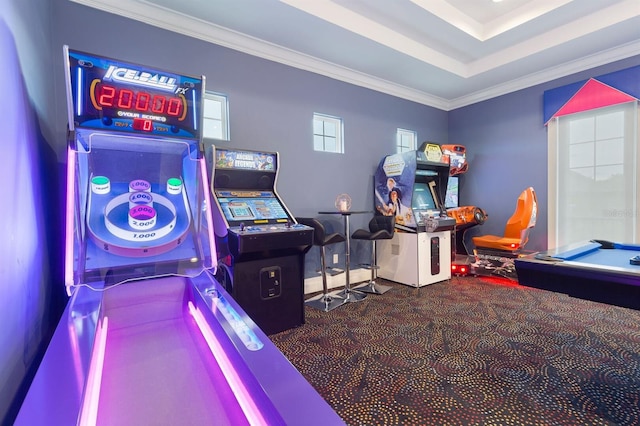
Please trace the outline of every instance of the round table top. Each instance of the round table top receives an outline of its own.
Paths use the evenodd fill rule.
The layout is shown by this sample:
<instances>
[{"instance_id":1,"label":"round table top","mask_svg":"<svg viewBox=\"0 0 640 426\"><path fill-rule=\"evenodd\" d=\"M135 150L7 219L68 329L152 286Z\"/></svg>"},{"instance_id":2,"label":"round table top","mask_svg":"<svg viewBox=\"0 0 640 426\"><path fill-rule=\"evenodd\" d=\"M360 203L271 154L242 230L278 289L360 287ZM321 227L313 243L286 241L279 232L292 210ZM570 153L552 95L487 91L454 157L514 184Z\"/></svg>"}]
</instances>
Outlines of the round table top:
<instances>
[{"instance_id":1,"label":"round table top","mask_svg":"<svg viewBox=\"0 0 640 426\"><path fill-rule=\"evenodd\" d=\"M343 211L337 210L334 210L330 211L319 211L318 214L337 214L346 215L357 214L374 213L371 211L357 211L347 210Z\"/></svg>"}]
</instances>

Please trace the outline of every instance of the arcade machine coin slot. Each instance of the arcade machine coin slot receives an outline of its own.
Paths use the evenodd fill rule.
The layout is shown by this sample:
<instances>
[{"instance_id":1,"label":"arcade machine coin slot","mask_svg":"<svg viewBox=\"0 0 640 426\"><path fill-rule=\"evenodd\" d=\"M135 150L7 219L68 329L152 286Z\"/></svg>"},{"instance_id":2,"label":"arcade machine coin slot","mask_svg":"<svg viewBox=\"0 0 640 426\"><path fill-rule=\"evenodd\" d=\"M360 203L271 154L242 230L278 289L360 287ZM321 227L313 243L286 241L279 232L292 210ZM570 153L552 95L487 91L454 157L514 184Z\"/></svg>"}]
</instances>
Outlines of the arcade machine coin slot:
<instances>
[{"instance_id":1,"label":"arcade machine coin slot","mask_svg":"<svg viewBox=\"0 0 640 426\"><path fill-rule=\"evenodd\" d=\"M281 268L277 266L272 266L274 267L262 268L260 272L260 282L261 296L263 300L269 299L281 296L281 287L280 283L281 277Z\"/></svg>"},{"instance_id":2,"label":"arcade machine coin slot","mask_svg":"<svg viewBox=\"0 0 640 426\"><path fill-rule=\"evenodd\" d=\"M431 248L430 252L432 253L431 260L431 266L430 270L432 275L438 275L440 272L440 238L436 237L431 237Z\"/></svg>"}]
</instances>

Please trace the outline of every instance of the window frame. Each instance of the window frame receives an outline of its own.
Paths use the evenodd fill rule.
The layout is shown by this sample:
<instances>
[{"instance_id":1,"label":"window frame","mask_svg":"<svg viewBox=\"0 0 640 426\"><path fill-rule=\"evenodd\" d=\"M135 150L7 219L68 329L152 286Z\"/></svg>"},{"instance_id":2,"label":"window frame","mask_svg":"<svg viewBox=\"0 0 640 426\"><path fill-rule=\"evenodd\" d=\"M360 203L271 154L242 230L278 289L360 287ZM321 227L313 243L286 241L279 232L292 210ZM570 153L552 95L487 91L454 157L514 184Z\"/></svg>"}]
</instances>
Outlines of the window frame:
<instances>
[{"instance_id":1,"label":"window frame","mask_svg":"<svg viewBox=\"0 0 640 426\"><path fill-rule=\"evenodd\" d=\"M414 151L417 149L417 132L409 129L397 128L396 135L396 152L399 153ZM402 141L404 136L408 136L411 138L410 142L408 146L403 145Z\"/></svg>"},{"instance_id":2,"label":"window frame","mask_svg":"<svg viewBox=\"0 0 640 426\"><path fill-rule=\"evenodd\" d=\"M203 138L227 141L230 141L229 106L229 100L227 95L212 91L205 91L203 98L203 117L202 130ZM220 106L220 118L212 116L207 116L206 100L217 102ZM205 131L207 122L212 122L219 123L220 131L222 138L219 138L211 135L207 135Z\"/></svg>"},{"instance_id":3,"label":"window frame","mask_svg":"<svg viewBox=\"0 0 640 426\"><path fill-rule=\"evenodd\" d=\"M569 141L561 138L562 128L574 120L579 121L586 117L594 120L618 112L624 115L625 119L624 132L625 143L629 143L633 147L633 153L629 152L626 158L633 164L627 164L623 167L629 167L634 180L627 183L632 186L630 190L634 197L631 201L631 206L623 209L616 208L612 205L597 205L601 217L608 220L619 219L621 223L627 220L631 225L624 227L625 243L635 243L640 240L640 228L636 223L635 216L640 206L640 198L637 191L640 186L640 177L638 173L640 166L640 150L636 148L640 142L640 133L637 128L640 121L640 110L638 102L626 103L609 106L553 118L549 122L547 127L548 141L548 214L547 245L550 249L572 243L564 231L561 212L565 205L561 205L565 200L564 192L565 188L561 187L561 167L571 170L567 162L570 157L561 152L569 150ZM589 234L594 238L598 238L598 229L591 224L589 228ZM592 143L595 147L597 143L607 139L595 138L586 142ZM599 160L594 156L594 183Z\"/></svg>"},{"instance_id":4,"label":"window frame","mask_svg":"<svg viewBox=\"0 0 640 426\"><path fill-rule=\"evenodd\" d=\"M345 150L344 141L344 122L340 117L319 113L313 113L312 129L313 143L313 151L333 153L344 154ZM327 134L326 126L328 123L336 127L335 136ZM333 140L335 143L335 149L327 149L327 140ZM318 122L322 123L322 133L316 133L316 125ZM322 149L318 149L318 138L322 138Z\"/></svg>"}]
</instances>

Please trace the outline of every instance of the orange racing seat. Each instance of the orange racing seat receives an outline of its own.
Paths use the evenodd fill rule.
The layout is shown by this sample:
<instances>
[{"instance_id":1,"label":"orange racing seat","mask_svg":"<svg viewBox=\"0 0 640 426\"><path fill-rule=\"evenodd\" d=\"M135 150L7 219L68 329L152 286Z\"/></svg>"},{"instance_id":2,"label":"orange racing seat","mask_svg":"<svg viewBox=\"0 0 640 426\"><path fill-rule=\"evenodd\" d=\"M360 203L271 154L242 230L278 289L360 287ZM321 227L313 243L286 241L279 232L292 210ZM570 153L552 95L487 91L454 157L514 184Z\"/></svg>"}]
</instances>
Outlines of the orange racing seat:
<instances>
[{"instance_id":1,"label":"orange racing seat","mask_svg":"<svg viewBox=\"0 0 640 426\"><path fill-rule=\"evenodd\" d=\"M502 251L517 252L524 247L528 240L530 229L535 226L537 217L537 200L535 192L533 188L529 187L520 194L517 201L516 210L507 222L503 237L491 235L472 237L472 241L477 249L501 250Z\"/></svg>"}]
</instances>

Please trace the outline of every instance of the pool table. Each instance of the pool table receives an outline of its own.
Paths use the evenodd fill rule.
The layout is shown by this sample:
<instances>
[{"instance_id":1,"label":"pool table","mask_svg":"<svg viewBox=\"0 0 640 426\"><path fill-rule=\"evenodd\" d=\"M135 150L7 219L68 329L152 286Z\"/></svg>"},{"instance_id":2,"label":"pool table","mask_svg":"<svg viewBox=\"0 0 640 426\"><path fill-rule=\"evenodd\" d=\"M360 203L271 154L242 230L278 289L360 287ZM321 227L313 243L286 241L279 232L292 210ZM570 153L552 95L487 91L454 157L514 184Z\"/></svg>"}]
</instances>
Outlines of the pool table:
<instances>
[{"instance_id":1,"label":"pool table","mask_svg":"<svg viewBox=\"0 0 640 426\"><path fill-rule=\"evenodd\" d=\"M515 260L518 282L523 285L567 294L571 296L634 309L640 309L640 266L633 259L640 254L640 245L618 243L602 240L592 240L529 255Z\"/></svg>"}]
</instances>

